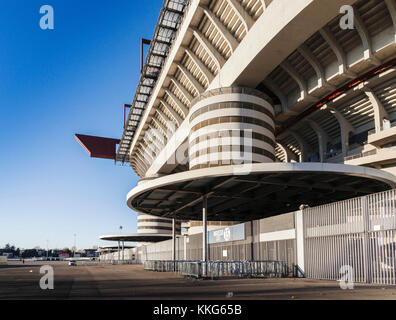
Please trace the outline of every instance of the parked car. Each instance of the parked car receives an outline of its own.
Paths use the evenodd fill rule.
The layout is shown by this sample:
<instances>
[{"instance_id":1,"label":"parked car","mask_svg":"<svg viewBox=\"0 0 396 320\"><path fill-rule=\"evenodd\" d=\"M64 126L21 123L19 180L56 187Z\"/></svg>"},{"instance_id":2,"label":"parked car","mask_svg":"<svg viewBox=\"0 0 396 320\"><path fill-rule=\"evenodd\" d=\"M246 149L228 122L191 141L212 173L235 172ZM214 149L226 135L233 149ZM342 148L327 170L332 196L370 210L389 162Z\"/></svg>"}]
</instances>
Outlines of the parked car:
<instances>
[{"instance_id":1,"label":"parked car","mask_svg":"<svg viewBox=\"0 0 396 320\"><path fill-rule=\"evenodd\" d=\"M76 266L77 264L75 260L70 260L68 264L70 266Z\"/></svg>"}]
</instances>

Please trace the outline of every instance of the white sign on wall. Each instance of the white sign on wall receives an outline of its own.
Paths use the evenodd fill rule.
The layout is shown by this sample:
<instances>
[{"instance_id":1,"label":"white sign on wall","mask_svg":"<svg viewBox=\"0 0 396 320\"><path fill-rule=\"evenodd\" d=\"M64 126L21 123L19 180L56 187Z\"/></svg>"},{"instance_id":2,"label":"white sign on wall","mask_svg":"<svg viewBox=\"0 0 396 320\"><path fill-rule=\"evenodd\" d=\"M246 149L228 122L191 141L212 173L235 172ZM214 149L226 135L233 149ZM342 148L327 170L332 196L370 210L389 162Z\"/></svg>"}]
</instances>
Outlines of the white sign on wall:
<instances>
[{"instance_id":1,"label":"white sign on wall","mask_svg":"<svg viewBox=\"0 0 396 320\"><path fill-rule=\"evenodd\" d=\"M235 241L245 240L245 225L243 224L238 224L240 225L236 225L219 229L210 231L208 233L208 240L209 244L216 243Z\"/></svg>"}]
</instances>

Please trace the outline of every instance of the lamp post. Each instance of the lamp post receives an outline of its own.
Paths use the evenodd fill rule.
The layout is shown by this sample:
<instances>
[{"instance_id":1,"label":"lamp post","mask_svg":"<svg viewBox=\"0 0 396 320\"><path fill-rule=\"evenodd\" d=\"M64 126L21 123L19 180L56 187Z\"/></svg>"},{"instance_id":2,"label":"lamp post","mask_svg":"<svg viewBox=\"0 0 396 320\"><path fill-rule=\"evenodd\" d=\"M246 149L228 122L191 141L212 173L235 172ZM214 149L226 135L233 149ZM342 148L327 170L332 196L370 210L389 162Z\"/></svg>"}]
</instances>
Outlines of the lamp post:
<instances>
[{"instance_id":1,"label":"lamp post","mask_svg":"<svg viewBox=\"0 0 396 320\"><path fill-rule=\"evenodd\" d=\"M118 241L118 263L120 263L120 241ZM120 231L120 235L121 235L123 227L121 226L119 227Z\"/></svg>"},{"instance_id":2,"label":"lamp post","mask_svg":"<svg viewBox=\"0 0 396 320\"><path fill-rule=\"evenodd\" d=\"M76 246L76 234L74 234L74 245L73 254L73 258L75 256Z\"/></svg>"}]
</instances>

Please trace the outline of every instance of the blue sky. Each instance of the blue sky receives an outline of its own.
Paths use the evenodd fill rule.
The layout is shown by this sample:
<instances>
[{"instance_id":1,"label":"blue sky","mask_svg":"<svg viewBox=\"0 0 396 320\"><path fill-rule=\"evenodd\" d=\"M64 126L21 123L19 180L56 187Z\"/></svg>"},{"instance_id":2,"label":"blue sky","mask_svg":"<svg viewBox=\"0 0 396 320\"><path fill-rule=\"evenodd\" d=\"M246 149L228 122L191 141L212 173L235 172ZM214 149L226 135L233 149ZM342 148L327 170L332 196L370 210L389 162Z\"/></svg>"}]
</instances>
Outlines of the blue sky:
<instances>
[{"instance_id":1,"label":"blue sky","mask_svg":"<svg viewBox=\"0 0 396 320\"><path fill-rule=\"evenodd\" d=\"M72 247L76 233L78 249L103 244L98 239L98 235L117 233L120 225L124 227L124 232L136 232L136 214L127 207L125 198L128 191L136 185L137 177L130 167L115 166L112 160L91 159L73 138L75 133L89 134L119 139L122 133L122 107L124 103L131 103L139 77L140 49L140 38L151 38L162 6L162 0L115 0L0 0L0 144L1 148L0 165L0 247L8 243L24 248L38 246L45 247L48 239L50 247ZM47 4L54 8L55 30L40 30L40 7Z\"/></svg>"}]
</instances>

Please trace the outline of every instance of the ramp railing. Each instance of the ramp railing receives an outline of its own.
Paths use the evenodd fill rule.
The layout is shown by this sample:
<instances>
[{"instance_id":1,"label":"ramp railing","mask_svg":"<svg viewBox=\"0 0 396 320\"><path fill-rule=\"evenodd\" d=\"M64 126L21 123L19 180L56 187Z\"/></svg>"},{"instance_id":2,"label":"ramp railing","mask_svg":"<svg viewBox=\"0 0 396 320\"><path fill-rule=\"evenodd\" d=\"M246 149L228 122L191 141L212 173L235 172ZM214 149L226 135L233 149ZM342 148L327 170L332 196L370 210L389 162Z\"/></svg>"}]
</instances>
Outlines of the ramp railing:
<instances>
[{"instance_id":1,"label":"ramp railing","mask_svg":"<svg viewBox=\"0 0 396 320\"><path fill-rule=\"evenodd\" d=\"M148 271L165 272L176 272L187 277L201 278L205 278L246 277L287 277L291 274L287 263L280 261L205 261L161 261L156 260L152 261L144 261L144 269Z\"/></svg>"}]
</instances>

